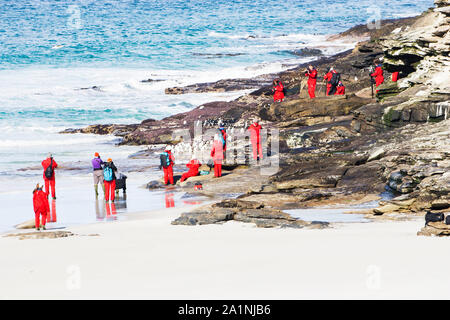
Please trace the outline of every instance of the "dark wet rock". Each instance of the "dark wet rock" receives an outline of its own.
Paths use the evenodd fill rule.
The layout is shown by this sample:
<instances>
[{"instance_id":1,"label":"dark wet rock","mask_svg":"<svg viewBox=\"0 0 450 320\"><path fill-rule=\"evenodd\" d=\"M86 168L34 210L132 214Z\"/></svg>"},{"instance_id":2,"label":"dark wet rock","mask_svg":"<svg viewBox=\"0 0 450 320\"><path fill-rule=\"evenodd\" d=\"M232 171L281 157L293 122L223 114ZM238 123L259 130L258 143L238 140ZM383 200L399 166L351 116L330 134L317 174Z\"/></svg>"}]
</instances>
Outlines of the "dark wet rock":
<instances>
[{"instance_id":1,"label":"dark wet rock","mask_svg":"<svg viewBox=\"0 0 450 320\"><path fill-rule=\"evenodd\" d=\"M108 134L119 136L124 136L129 133L135 130L139 125L137 124L126 125L110 124L103 125L91 125L85 128L79 129L74 129L70 128L65 130L59 133L71 134L76 133L92 134L105 135L110 135Z\"/></svg>"},{"instance_id":2,"label":"dark wet rock","mask_svg":"<svg viewBox=\"0 0 450 320\"><path fill-rule=\"evenodd\" d=\"M146 188L149 189L157 189L164 188L165 186L162 182L158 180L153 180L155 181L151 181L147 183Z\"/></svg>"},{"instance_id":3,"label":"dark wet rock","mask_svg":"<svg viewBox=\"0 0 450 320\"><path fill-rule=\"evenodd\" d=\"M178 87L166 88L165 91L166 94L173 94L177 95L181 94L194 93L219 92L225 92L245 90L258 88L262 86L270 84L272 80L269 76L265 78L243 79L230 79L220 80L216 82L206 83L199 83L183 87Z\"/></svg>"},{"instance_id":4,"label":"dark wet rock","mask_svg":"<svg viewBox=\"0 0 450 320\"><path fill-rule=\"evenodd\" d=\"M311 48L305 47L305 48L294 50L288 52L290 53L297 56L304 57L313 57L322 56L323 54L323 52L319 49L315 48Z\"/></svg>"}]
</instances>

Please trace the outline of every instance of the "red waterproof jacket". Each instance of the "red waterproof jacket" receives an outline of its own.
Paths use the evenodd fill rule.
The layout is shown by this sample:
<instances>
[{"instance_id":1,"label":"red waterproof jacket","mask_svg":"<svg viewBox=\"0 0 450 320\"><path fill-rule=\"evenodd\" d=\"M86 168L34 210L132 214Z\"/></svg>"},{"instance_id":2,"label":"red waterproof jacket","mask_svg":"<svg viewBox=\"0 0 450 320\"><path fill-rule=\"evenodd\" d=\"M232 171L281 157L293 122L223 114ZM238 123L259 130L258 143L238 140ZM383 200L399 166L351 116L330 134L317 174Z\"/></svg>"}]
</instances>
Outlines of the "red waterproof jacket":
<instances>
[{"instance_id":1,"label":"red waterproof jacket","mask_svg":"<svg viewBox=\"0 0 450 320\"><path fill-rule=\"evenodd\" d=\"M214 161L219 161L223 160L223 146L221 141L214 140L211 152L211 157L212 157Z\"/></svg>"},{"instance_id":2,"label":"red waterproof jacket","mask_svg":"<svg viewBox=\"0 0 450 320\"><path fill-rule=\"evenodd\" d=\"M375 69L374 73L371 74L372 77L376 77L375 78L376 85L377 87L384 82L384 79L383 70L381 66L382 65L378 65Z\"/></svg>"},{"instance_id":3,"label":"red waterproof jacket","mask_svg":"<svg viewBox=\"0 0 450 320\"><path fill-rule=\"evenodd\" d=\"M316 83L317 79L317 73L318 73L316 69L313 69L311 72L311 70L304 74L308 77L308 83Z\"/></svg>"},{"instance_id":4,"label":"red waterproof jacket","mask_svg":"<svg viewBox=\"0 0 450 320\"><path fill-rule=\"evenodd\" d=\"M198 159L193 159L188 163L185 165L189 168L188 173L194 175L198 175L199 171L198 170L201 165Z\"/></svg>"},{"instance_id":5,"label":"red waterproof jacket","mask_svg":"<svg viewBox=\"0 0 450 320\"><path fill-rule=\"evenodd\" d=\"M274 87L274 97L273 95L274 101L285 99L284 98L285 96L283 91L284 87L280 80L278 85Z\"/></svg>"},{"instance_id":6,"label":"red waterproof jacket","mask_svg":"<svg viewBox=\"0 0 450 320\"><path fill-rule=\"evenodd\" d=\"M254 123L247 129L250 131L250 135L252 143L260 143L260 132L262 128L260 124L256 123Z\"/></svg>"},{"instance_id":7,"label":"red waterproof jacket","mask_svg":"<svg viewBox=\"0 0 450 320\"><path fill-rule=\"evenodd\" d=\"M328 72L324 77L324 78L327 82L328 84L331 80L333 72L332 74L332 72Z\"/></svg>"},{"instance_id":8,"label":"red waterproof jacket","mask_svg":"<svg viewBox=\"0 0 450 320\"><path fill-rule=\"evenodd\" d=\"M44 171L43 175L44 179L48 179L45 176L45 170L50 166L51 162L51 158L48 158L44 160L43 159L42 163L41 163L44 170ZM53 160L53 169L57 168L58 166L58 165L54 159ZM53 179L55 178L55 174L53 170L53 175L51 179Z\"/></svg>"},{"instance_id":9,"label":"red waterproof jacket","mask_svg":"<svg viewBox=\"0 0 450 320\"><path fill-rule=\"evenodd\" d=\"M46 193L45 194L42 190L38 190L33 193L33 204L34 212L37 213L49 213L50 211L49 205Z\"/></svg>"}]
</instances>

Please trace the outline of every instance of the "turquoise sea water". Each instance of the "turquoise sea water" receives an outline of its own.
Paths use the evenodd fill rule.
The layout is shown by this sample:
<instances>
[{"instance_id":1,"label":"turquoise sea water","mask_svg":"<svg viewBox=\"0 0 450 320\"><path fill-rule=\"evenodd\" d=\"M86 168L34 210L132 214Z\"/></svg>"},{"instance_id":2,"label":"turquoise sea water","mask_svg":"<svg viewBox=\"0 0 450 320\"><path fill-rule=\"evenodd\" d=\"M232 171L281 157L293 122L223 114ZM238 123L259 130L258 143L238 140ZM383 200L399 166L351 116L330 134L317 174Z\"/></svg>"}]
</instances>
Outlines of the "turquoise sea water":
<instances>
[{"instance_id":1,"label":"turquoise sea water","mask_svg":"<svg viewBox=\"0 0 450 320\"><path fill-rule=\"evenodd\" d=\"M350 48L352 43L330 43L325 41L327 35L338 33L356 24L365 23L373 18L395 18L416 15L434 4L432 0L398 1L335 0L275 1L249 0L197 0L187 1L123 0L119 1L93 0L0 0L0 197L16 190L29 192L42 177L40 162L47 152L52 152L62 166L82 168L78 170L61 171L58 175L72 179L88 175L89 161L95 151L112 158L124 168L150 165L144 161L127 161L128 155L138 149L133 147L115 147L116 138L108 136L60 135L59 131L69 127L80 127L96 123L134 123L149 118L159 119L172 114L185 111L208 101L234 99L243 93L217 94L164 95L164 88L229 78L246 77L281 71L305 60L290 52L307 47L316 47L330 54ZM143 83L143 79L154 79L162 81Z\"/></svg>"}]
</instances>

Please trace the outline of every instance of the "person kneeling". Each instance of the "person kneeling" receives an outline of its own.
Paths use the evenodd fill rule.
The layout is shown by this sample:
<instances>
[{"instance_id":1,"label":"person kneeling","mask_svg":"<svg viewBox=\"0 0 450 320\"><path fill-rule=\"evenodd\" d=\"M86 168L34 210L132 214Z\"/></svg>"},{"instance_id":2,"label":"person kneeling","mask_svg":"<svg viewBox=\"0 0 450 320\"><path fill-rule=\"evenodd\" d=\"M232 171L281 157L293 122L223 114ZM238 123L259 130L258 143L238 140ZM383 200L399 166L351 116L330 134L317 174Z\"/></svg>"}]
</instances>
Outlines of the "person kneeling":
<instances>
[{"instance_id":1,"label":"person kneeling","mask_svg":"<svg viewBox=\"0 0 450 320\"><path fill-rule=\"evenodd\" d=\"M182 176L180 182L182 182L191 177L197 176L199 174L199 170L198 170L201 165L198 159L193 159L188 163L185 165L189 168L188 172L182 174Z\"/></svg>"}]
</instances>

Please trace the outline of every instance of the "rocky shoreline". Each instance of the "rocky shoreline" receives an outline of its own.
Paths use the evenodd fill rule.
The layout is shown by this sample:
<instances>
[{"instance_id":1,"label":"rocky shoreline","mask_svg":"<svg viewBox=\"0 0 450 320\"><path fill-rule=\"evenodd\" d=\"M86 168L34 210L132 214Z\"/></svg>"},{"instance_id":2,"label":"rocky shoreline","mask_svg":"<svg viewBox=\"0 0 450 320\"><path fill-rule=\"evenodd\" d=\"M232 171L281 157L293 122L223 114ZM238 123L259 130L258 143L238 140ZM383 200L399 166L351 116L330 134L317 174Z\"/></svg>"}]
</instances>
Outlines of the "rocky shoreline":
<instances>
[{"instance_id":1,"label":"rocky shoreline","mask_svg":"<svg viewBox=\"0 0 450 320\"><path fill-rule=\"evenodd\" d=\"M201 176L191 181L202 181L205 193L212 197L221 189L222 193L239 194L238 201L215 196L215 203L182 215L172 224L197 224L220 223L231 220L254 223L259 227L299 227L316 228L328 227L326 223L309 223L288 217L279 208L316 206L359 201L370 198L375 199L386 189L394 195L392 200L384 201L369 213L376 219L396 214L422 214L427 210L448 213L450 209L450 31L450 4L448 0L435 0L436 7L417 17L384 21L380 29L372 30L360 25L332 38L365 37L370 39L358 43L356 48L331 57L322 57L314 62L322 78L326 67L333 65L341 74L347 92L346 96L325 97L325 83L319 80L316 91L318 97L312 101L306 97L306 81L302 71L305 64L278 74L288 90L287 99L281 103L272 103L270 81L274 75L261 76L257 79L238 79L166 89L166 94L177 94L259 88L231 102L210 102L184 113L174 115L161 120L148 119L137 125L95 125L80 129L68 129L64 133L80 133L114 134L123 138L122 144L148 145L153 144L176 144L175 152L187 146L181 137L171 133L178 129L188 129L192 136L194 123L202 123L204 129L214 128L219 120L224 121L229 132L242 130L254 116L260 117L263 128L278 129L280 134L280 144L279 157L279 171L267 177L257 177L254 171L261 169L253 164L245 163L230 166L224 180ZM384 58L385 81L373 99L371 95L369 68L375 58ZM392 82L389 76L397 70L400 74L400 81ZM184 183L177 185L190 193L193 183ZM152 187L160 187L155 181Z\"/></svg>"}]
</instances>

